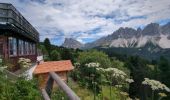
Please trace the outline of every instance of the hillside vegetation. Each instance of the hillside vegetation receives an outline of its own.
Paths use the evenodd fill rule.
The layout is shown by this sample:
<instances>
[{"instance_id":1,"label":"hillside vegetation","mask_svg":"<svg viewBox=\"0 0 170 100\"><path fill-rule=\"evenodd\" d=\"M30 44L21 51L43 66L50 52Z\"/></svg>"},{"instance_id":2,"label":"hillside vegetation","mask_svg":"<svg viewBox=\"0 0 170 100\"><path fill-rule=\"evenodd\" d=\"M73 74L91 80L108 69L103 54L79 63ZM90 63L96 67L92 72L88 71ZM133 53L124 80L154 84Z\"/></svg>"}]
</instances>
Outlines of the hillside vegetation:
<instances>
[{"instance_id":1,"label":"hillside vegetation","mask_svg":"<svg viewBox=\"0 0 170 100\"><path fill-rule=\"evenodd\" d=\"M84 50L84 51L77 49L69 49L52 45L48 39L45 39L45 41L39 44L39 49L41 49L44 56L45 61L66 60L70 59L74 65L74 69L69 75L69 80L68 84L82 100L124 100L128 99L139 100L169 100L170 98L170 88L169 90L170 84L170 64L166 57L160 57L157 61L153 60L147 60L142 58L138 56L129 56L113 53L115 54L110 53L109 55L101 51L95 50ZM20 100L21 98L25 100L37 100L41 99L40 93L37 88L36 80L25 80L25 78L18 78L15 82L8 80L5 74L1 73L0 79L4 81L0 81L0 99L5 100ZM52 95L53 100L60 99L67 100L67 98L62 91L54 91ZM5 65L0 65L3 66Z\"/></svg>"},{"instance_id":2,"label":"hillside vegetation","mask_svg":"<svg viewBox=\"0 0 170 100\"><path fill-rule=\"evenodd\" d=\"M95 50L84 50L84 51L77 49L68 49L63 47L59 47L51 45L51 47L50 45L51 51L56 50L60 55L60 59L71 59L75 67L74 71L70 74L74 82L75 83L82 88L86 89L89 91L91 91L96 98L98 98L100 94L101 98L99 99L104 99L104 95L102 98L103 88L104 87L111 87L107 90L109 91L113 89L111 88L116 88L116 90L119 94L117 95L117 99L123 99L120 97L133 98L137 98L145 100L155 99L164 99L168 100L170 95L169 93L170 81L168 77L170 77L170 65L166 55L160 56L155 59L157 60L151 58L145 59L139 55L138 56L134 55L128 55L128 56L124 54L124 51L116 50L114 50L119 52L121 53L113 52L106 52L106 55L103 51L102 53L103 50L99 49L101 51ZM156 82L156 84L165 85L167 86L167 89L157 87L156 90L153 90L152 85L147 84L143 84L143 83L146 79L150 81ZM50 56L54 56L55 55L50 55L50 53L46 52L46 54L49 58L50 60ZM119 74L116 74L116 78L115 76L114 78L116 71L120 72ZM121 74L120 73L124 73L125 76L121 76ZM113 95L112 92L115 94L112 90L110 94ZM45 42L41 44L41 45L45 45ZM107 98L111 97L112 96L108 95ZM147 47L146 48L142 48L148 50ZM95 98L91 98L92 100ZM153 49L155 49L154 46Z\"/></svg>"}]
</instances>

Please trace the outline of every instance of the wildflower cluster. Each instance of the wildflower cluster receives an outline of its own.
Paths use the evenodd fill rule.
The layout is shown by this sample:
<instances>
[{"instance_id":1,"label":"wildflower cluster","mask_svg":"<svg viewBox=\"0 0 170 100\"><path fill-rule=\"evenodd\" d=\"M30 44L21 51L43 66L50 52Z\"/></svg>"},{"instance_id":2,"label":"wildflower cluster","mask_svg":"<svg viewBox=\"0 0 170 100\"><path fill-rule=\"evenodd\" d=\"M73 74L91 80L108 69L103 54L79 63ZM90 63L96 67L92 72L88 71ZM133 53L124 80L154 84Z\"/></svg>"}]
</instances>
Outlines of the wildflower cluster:
<instances>
[{"instance_id":1,"label":"wildflower cluster","mask_svg":"<svg viewBox=\"0 0 170 100\"><path fill-rule=\"evenodd\" d=\"M135 81L132 79L128 79L128 77L125 81L129 83L133 83Z\"/></svg>"},{"instance_id":2,"label":"wildflower cluster","mask_svg":"<svg viewBox=\"0 0 170 100\"><path fill-rule=\"evenodd\" d=\"M105 73L105 69L103 68L98 68L100 67L96 68L96 70L102 73Z\"/></svg>"},{"instance_id":3,"label":"wildflower cluster","mask_svg":"<svg viewBox=\"0 0 170 100\"><path fill-rule=\"evenodd\" d=\"M104 70L107 72L111 72L113 77L118 78L125 79L126 75L127 77L126 73L125 73L122 71L116 68L108 68Z\"/></svg>"},{"instance_id":4,"label":"wildflower cluster","mask_svg":"<svg viewBox=\"0 0 170 100\"><path fill-rule=\"evenodd\" d=\"M130 95L126 92L121 92L119 93L125 96L129 96Z\"/></svg>"},{"instance_id":5,"label":"wildflower cluster","mask_svg":"<svg viewBox=\"0 0 170 100\"><path fill-rule=\"evenodd\" d=\"M100 65L101 64L97 63L92 62L84 65L88 67L91 68L89 67L96 68L100 66Z\"/></svg>"},{"instance_id":6,"label":"wildflower cluster","mask_svg":"<svg viewBox=\"0 0 170 100\"><path fill-rule=\"evenodd\" d=\"M31 60L29 59L23 58L19 58L18 64L22 67L25 68L29 68L27 67L31 66Z\"/></svg>"},{"instance_id":7,"label":"wildflower cluster","mask_svg":"<svg viewBox=\"0 0 170 100\"><path fill-rule=\"evenodd\" d=\"M115 87L120 88L124 87L121 85L115 85Z\"/></svg>"},{"instance_id":8,"label":"wildflower cluster","mask_svg":"<svg viewBox=\"0 0 170 100\"><path fill-rule=\"evenodd\" d=\"M111 74L113 76L111 77L118 78L124 80L124 78L126 82L131 83L135 81L132 79L126 78L127 74L124 72L116 68L106 68L108 69L100 68L96 68L96 70L97 70L104 73L106 72Z\"/></svg>"},{"instance_id":9,"label":"wildflower cluster","mask_svg":"<svg viewBox=\"0 0 170 100\"><path fill-rule=\"evenodd\" d=\"M80 63L74 63L74 65L76 68L80 67Z\"/></svg>"},{"instance_id":10,"label":"wildflower cluster","mask_svg":"<svg viewBox=\"0 0 170 100\"><path fill-rule=\"evenodd\" d=\"M157 94L161 97L166 97L168 96L164 93L159 93Z\"/></svg>"},{"instance_id":11,"label":"wildflower cluster","mask_svg":"<svg viewBox=\"0 0 170 100\"><path fill-rule=\"evenodd\" d=\"M170 92L170 89L164 84L156 80L152 80L148 78L144 78L146 79L142 82L143 85L147 85L151 86L151 89L154 90L164 90L168 92Z\"/></svg>"},{"instance_id":12,"label":"wildflower cluster","mask_svg":"<svg viewBox=\"0 0 170 100\"><path fill-rule=\"evenodd\" d=\"M100 71L101 72L106 72L111 73L113 77L118 78L119 76L122 80L123 79L127 76L126 73L125 73L122 71L116 68L108 68L106 69L98 67L101 65L98 63L91 62L92 63L90 63L84 65L88 67L91 68L89 67L96 68L96 70ZM128 80L131 81L133 80Z\"/></svg>"}]
</instances>

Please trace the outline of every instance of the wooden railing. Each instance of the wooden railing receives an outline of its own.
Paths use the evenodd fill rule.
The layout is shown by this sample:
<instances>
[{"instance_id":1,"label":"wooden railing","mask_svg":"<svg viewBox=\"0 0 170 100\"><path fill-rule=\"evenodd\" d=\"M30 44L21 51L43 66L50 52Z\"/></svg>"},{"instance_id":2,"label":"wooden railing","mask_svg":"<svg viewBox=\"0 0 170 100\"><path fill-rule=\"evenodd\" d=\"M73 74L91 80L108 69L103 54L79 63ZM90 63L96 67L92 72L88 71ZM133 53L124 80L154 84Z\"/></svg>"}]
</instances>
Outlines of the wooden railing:
<instances>
[{"instance_id":1,"label":"wooden railing","mask_svg":"<svg viewBox=\"0 0 170 100\"><path fill-rule=\"evenodd\" d=\"M4 68L3 72L6 76L7 74L8 79L10 79L11 81L15 81L20 77L15 74L5 69Z\"/></svg>"},{"instance_id":2,"label":"wooden railing","mask_svg":"<svg viewBox=\"0 0 170 100\"><path fill-rule=\"evenodd\" d=\"M53 86L53 83L56 82L60 89L62 89L68 97L69 99L70 100L80 100L80 98L72 91L60 77L54 72L50 72L49 74L49 78L46 85L46 88L41 90L43 98L45 99L43 100L50 100L50 98Z\"/></svg>"}]
</instances>

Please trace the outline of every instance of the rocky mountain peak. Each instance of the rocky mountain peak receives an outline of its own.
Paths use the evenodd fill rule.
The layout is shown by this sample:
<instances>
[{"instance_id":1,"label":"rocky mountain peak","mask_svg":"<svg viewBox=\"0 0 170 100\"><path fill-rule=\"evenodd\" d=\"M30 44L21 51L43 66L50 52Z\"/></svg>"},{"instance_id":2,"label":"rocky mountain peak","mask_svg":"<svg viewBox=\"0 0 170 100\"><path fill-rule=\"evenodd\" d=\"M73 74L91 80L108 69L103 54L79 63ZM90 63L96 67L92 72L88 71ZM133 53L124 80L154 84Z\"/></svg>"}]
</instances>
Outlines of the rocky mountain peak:
<instances>
[{"instance_id":1,"label":"rocky mountain peak","mask_svg":"<svg viewBox=\"0 0 170 100\"><path fill-rule=\"evenodd\" d=\"M63 47L70 48L74 48L75 49L83 47L83 44L76 40L72 38L65 38L65 40L63 44L62 45Z\"/></svg>"},{"instance_id":2,"label":"rocky mountain peak","mask_svg":"<svg viewBox=\"0 0 170 100\"><path fill-rule=\"evenodd\" d=\"M141 27L137 28L137 32L139 33L143 30L140 28Z\"/></svg>"},{"instance_id":3,"label":"rocky mountain peak","mask_svg":"<svg viewBox=\"0 0 170 100\"><path fill-rule=\"evenodd\" d=\"M116 31L113 33L113 36L117 38L127 38L132 37L137 35L137 31L135 29L126 27L124 28L120 27L122 28L120 28Z\"/></svg>"},{"instance_id":4,"label":"rocky mountain peak","mask_svg":"<svg viewBox=\"0 0 170 100\"><path fill-rule=\"evenodd\" d=\"M139 26L139 28L137 28L137 33L136 37L140 37L142 34L142 30Z\"/></svg>"},{"instance_id":5,"label":"rocky mountain peak","mask_svg":"<svg viewBox=\"0 0 170 100\"><path fill-rule=\"evenodd\" d=\"M161 32L162 34L166 34L170 35L170 22L162 26Z\"/></svg>"},{"instance_id":6,"label":"rocky mountain peak","mask_svg":"<svg viewBox=\"0 0 170 100\"><path fill-rule=\"evenodd\" d=\"M149 35L150 36L155 35L160 33L160 29L159 24L155 23L150 23L152 24L149 24L143 29L142 34L145 35Z\"/></svg>"}]
</instances>

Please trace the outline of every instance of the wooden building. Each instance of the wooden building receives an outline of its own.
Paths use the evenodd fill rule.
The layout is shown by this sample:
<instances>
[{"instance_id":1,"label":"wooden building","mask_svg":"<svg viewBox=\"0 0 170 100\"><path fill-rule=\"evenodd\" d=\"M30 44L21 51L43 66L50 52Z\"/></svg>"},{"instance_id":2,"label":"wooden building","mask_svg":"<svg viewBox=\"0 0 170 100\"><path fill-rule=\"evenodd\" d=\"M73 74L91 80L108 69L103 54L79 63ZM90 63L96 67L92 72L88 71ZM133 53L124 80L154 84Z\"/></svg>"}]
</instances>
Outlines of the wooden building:
<instances>
[{"instance_id":1,"label":"wooden building","mask_svg":"<svg viewBox=\"0 0 170 100\"><path fill-rule=\"evenodd\" d=\"M70 60L64 60L62 61L53 61L43 62L38 65L37 66L34 71L33 74L34 72L34 76L38 78L39 84L40 89L41 89L45 88L49 75L48 73L50 72L54 72L60 76L62 80L66 82L68 78L67 76L68 72L74 69L74 68Z\"/></svg>"},{"instance_id":2,"label":"wooden building","mask_svg":"<svg viewBox=\"0 0 170 100\"><path fill-rule=\"evenodd\" d=\"M12 4L2 3L0 3L0 57L9 60L11 63L16 64L17 64L18 58L22 57L31 59L32 61L36 61L37 53L37 48L36 46L39 41L39 34L35 28L20 14Z\"/></svg>"}]
</instances>

